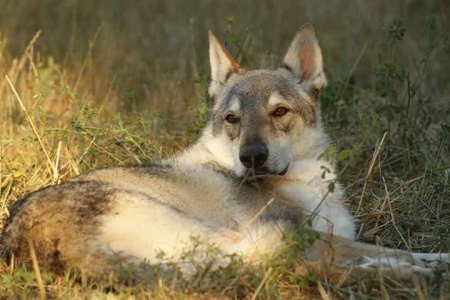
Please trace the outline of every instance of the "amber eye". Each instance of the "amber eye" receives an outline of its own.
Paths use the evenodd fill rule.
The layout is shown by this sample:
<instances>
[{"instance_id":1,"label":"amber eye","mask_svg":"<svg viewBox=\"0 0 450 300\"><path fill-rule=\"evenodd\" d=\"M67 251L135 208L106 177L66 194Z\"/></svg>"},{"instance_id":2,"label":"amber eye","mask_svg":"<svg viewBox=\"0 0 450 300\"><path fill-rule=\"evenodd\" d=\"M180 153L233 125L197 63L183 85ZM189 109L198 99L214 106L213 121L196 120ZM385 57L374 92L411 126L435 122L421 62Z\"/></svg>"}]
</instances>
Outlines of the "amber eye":
<instances>
[{"instance_id":1,"label":"amber eye","mask_svg":"<svg viewBox=\"0 0 450 300\"><path fill-rule=\"evenodd\" d=\"M232 114L228 114L225 118L225 120L229 123L234 124L238 122L238 118L234 115Z\"/></svg>"},{"instance_id":2,"label":"amber eye","mask_svg":"<svg viewBox=\"0 0 450 300\"><path fill-rule=\"evenodd\" d=\"M273 112L273 116L278 117L284 116L288 111L288 109L284 107L279 107Z\"/></svg>"}]
</instances>

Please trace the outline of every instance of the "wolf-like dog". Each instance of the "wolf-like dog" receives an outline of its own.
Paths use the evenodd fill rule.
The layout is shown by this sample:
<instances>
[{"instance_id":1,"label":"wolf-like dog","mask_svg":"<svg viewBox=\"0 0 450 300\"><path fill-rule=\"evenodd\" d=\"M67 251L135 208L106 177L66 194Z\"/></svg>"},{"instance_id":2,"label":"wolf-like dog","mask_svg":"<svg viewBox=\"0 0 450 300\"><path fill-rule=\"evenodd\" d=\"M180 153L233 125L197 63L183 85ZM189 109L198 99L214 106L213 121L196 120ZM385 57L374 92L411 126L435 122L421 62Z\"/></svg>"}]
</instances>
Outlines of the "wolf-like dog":
<instances>
[{"instance_id":1,"label":"wolf-like dog","mask_svg":"<svg viewBox=\"0 0 450 300\"><path fill-rule=\"evenodd\" d=\"M317 233L314 240L305 251L304 258L311 263L325 265L332 271L341 272L351 269L357 274L384 271L392 276L407 277L417 273L430 273L432 266L423 261L449 260L449 254L417 254L355 242L355 221L342 202L343 191L336 179L334 167L326 158L329 141L322 124L318 97L327 82L323 69L322 54L312 25L304 25L294 37L279 69L246 71L230 55L214 35L209 32L211 75L209 93L212 101L209 120L198 142L179 155L147 166L115 168L97 170L56 186L48 187L33 193L15 203L5 224L2 239L2 252L5 259L31 265L34 261L47 270L58 272L68 269L77 269L94 276L111 272L119 262L134 265L146 261L149 265L164 262L181 262L183 249L193 236L214 245L225 253L241 255L246 262L256 263L264 256L274 254L284 243L288 233L306 227Z\"/></svg>"}]
</instances>

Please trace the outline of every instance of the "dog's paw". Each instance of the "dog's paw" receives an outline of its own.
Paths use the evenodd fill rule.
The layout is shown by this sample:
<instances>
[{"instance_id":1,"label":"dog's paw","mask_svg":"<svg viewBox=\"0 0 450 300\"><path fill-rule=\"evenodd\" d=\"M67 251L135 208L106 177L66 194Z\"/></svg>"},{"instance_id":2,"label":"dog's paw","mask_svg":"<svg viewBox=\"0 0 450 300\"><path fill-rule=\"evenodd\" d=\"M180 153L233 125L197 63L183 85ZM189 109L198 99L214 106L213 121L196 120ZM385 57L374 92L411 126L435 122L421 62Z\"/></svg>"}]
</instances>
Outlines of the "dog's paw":
<instances>
[{"instance_id":1,"label":"dog's paw","mask_svg":"<svg viewBox=\"0 0 450 300\"><path fill-rule=\"evenodd\" d=\"M396 256L375 256L377 257L362 256L355 260L347 261L347 266L351 266L365 270L375 270L375 269L381 273L388 274L395 274L397 277L408 278L413 275L417 275L431 277L441 273L442 276L446 276L446 272L442 272L441 268L438 267L443 265L444 263L441 258L448 258L448 254L443 255L439 254L419 254L413 253L412 257Z\"/></svg>"}]
</instances>

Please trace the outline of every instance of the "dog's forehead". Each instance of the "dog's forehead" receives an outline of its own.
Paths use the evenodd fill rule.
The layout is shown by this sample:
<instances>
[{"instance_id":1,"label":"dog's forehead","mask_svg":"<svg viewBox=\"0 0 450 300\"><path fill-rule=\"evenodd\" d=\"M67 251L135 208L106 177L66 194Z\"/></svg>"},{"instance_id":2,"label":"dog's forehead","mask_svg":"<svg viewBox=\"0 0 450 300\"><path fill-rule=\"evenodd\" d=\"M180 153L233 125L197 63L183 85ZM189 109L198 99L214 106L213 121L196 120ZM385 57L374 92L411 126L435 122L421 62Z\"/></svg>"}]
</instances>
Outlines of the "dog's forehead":
<instances>
[{"instance_id":1,"label":"dog's forehead","mask_svg":"<svg viewBox=\"0 0 450 300\"><path fill-rule=\"evenodd\" d=\"M261 70L257 70L255 71L249 71L243 74L237 76L230 92L232 94L243 97L255 97L260 100L266 100L272 93L277 92L281 94L285 93L294 94L297 88L294 80L281 71Z\"/></svg>"},{"instance_id":2,"label":"dog's forehead","mask_svg":"<svg viewBox=\"0 0 450 300\"><path fill-rule=\"evenodd\" d=\"M259 70L249 71L231 76L214 106L214 111L224 113L228 111L235 111L251 109L254 114L260 111L262 112L269 106L276 106L281 103L288 103L291 108L297 107L299 111L306 105L311 106L309 97L307 92L303 90L302 86L288 70L284 69L276 70Z\"/></svg>"}]
</instances>

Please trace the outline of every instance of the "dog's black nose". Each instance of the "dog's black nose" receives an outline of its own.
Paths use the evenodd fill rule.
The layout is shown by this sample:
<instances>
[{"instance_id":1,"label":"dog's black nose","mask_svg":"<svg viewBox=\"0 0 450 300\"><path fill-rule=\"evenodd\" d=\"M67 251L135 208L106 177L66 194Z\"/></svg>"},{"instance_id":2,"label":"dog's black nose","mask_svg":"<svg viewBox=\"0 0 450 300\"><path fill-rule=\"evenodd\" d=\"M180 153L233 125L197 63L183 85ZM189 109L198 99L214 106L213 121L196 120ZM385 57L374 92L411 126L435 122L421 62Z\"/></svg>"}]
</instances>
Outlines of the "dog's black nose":
<instances>
[{"instance_id":1,"label":"dog's black nose","mask_svg":"<svg viewBox=\"0 0 450 300\"><path fill-rule=\"evenodd\" d=\"M249 143L243 145L240 150L239 157L241 162L245 167L249 168L258 169L262 167L266 161L268 157L268 148L264 144L258 143Z\"/></svg>"}]
</instances>

